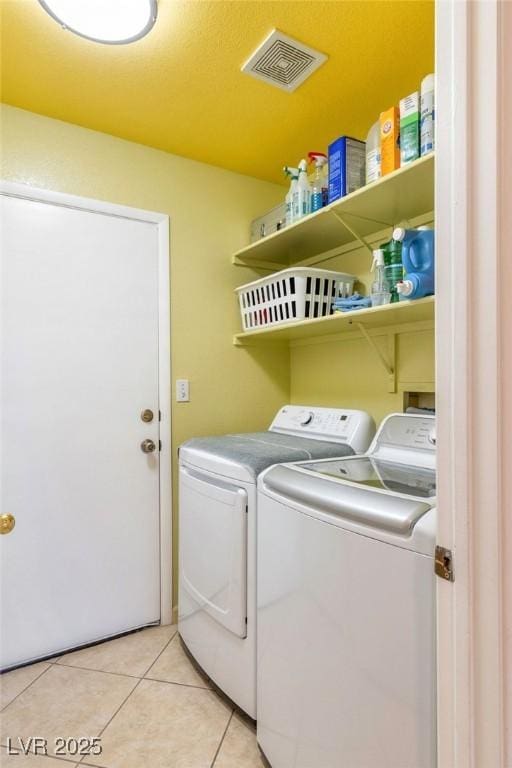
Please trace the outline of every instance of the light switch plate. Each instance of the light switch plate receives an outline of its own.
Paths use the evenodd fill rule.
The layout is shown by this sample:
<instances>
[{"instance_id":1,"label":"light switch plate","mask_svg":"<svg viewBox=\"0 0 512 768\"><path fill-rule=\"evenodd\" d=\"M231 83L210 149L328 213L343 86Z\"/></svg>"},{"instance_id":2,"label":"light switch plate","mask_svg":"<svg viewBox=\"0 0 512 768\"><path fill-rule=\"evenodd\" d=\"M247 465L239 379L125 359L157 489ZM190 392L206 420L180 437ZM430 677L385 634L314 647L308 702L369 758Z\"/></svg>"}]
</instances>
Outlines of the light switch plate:
<instances>
[{"instance_id":1,"label":"light switch plate","mask_svg":"<svg viewBox=\"0 0 512 768\"><path fill-rule=\"evenodd\" d=\"M176 402L190 402L190 385L189 380L183 379L177 379L176 382Z\"/></svg>"}]
</instances>

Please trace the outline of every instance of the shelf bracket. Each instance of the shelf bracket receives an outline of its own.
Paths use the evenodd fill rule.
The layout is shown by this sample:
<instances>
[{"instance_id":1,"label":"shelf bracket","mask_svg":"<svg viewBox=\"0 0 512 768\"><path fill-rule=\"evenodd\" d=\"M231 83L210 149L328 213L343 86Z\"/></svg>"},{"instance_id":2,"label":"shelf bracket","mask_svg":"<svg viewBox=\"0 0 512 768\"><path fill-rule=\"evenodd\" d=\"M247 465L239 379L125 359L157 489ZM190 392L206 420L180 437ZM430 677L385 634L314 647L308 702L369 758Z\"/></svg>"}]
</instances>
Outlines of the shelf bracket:
<instances>
[{"instance_id":1,"label":"shelf bracket","mask_svg":"<svg viewBox=\"0 0 512 768\"><path fill-rule=\"evenodd\" d=\"M358 241L373 255L373 248L363 236L358 234L347 222L345 218L335 211L332 211L332 215L339 220L342 225L347 229L354 238Z\"/></svg>"},{"instance_id":2,"label":"shelf bracket","mask_svg":"<svg viewBox=\"0 0 512 768\"><path fill-rule=\"evenodd\" d=\"M388 332L387 336L388 344L388 359L383 353L375 341L361 322L354 322L354 324L377 355L388 374L388 392L395 393L397 389L396 384L396 333L392 332ZM392 363L388 362L391 358Z\"/></svg>"}]
</instances>

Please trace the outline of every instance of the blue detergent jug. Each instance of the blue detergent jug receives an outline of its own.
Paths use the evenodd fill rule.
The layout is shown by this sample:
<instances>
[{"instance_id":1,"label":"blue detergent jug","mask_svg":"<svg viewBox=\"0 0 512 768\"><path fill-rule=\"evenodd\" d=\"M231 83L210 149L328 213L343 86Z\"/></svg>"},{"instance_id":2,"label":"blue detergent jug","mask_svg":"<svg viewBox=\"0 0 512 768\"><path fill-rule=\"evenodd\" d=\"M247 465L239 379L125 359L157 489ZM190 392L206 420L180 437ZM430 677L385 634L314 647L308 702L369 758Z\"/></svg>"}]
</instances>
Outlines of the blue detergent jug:
<instances>
[{"instance_id":1,"label":"blue detergent jug","mask_svg":"<svg viewBox=\"0 0 512 768\"><path fill-rule=\"evenodd\" d=\"M403 281L397 284L397 289L400 299L416 299L434 294L435 288L434 231L429 229L405 230L397 227L393 233L393 238L402 242L402 260L404 271Z\"/></svg>"}]
</instances>

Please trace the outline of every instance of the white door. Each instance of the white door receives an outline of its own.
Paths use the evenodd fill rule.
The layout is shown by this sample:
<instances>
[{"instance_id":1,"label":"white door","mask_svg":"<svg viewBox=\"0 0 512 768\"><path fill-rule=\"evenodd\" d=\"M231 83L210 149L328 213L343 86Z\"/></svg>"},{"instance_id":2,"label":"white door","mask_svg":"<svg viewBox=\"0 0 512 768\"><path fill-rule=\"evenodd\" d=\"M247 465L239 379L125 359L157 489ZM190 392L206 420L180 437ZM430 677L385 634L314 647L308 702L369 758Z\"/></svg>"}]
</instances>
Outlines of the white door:
<instances>
[{"instance_id":1,"label":"white door","mask_svg":"<svg viewBox=\"0 0 512 768\"><path fill-rule=\"evenodd\" d=\"M3 196L1 200L1 309L2 329L1 514L15 517L15 528L0 538L1 599L1 666L5 668L160 620L159 464L158 229L152 223L42 201ZM157 450L145 454L140 446L143 440L153 440ZM155 417L148 424L141 419L143 409L150 409Z\"/></svg>"}]
</instances>

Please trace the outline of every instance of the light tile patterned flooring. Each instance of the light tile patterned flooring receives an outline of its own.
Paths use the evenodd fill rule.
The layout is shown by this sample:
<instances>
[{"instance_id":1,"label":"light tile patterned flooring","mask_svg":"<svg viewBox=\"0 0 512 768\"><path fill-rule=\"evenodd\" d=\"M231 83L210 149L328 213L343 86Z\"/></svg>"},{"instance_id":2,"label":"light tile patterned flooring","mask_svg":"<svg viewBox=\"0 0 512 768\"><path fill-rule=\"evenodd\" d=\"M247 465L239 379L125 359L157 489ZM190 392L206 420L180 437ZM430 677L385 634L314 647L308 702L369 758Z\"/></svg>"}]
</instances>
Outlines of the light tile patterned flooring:
<instances>
[{"instance_id":1,"label":"light tile patterned flooring","mask_svg":"<svg viewBox=\"0 0 512 768\"><path fill-rule=\"evenodd\" d=\"M175 626L149 628L104 643L6 673L0 677L0 764L2 768L62 768L81 765L108 768L262 768L268 765L260 755L256 742L254 725L213 688L212 684L190 660L183 648ZM102 754L98 756L66 757L51 756L56 737L101 737ZM20 736L26 742L30 736L44 737L48 744L48 756L19 754L8 755L8 737L14 750Z\"/></svg>"}]
</instances>

